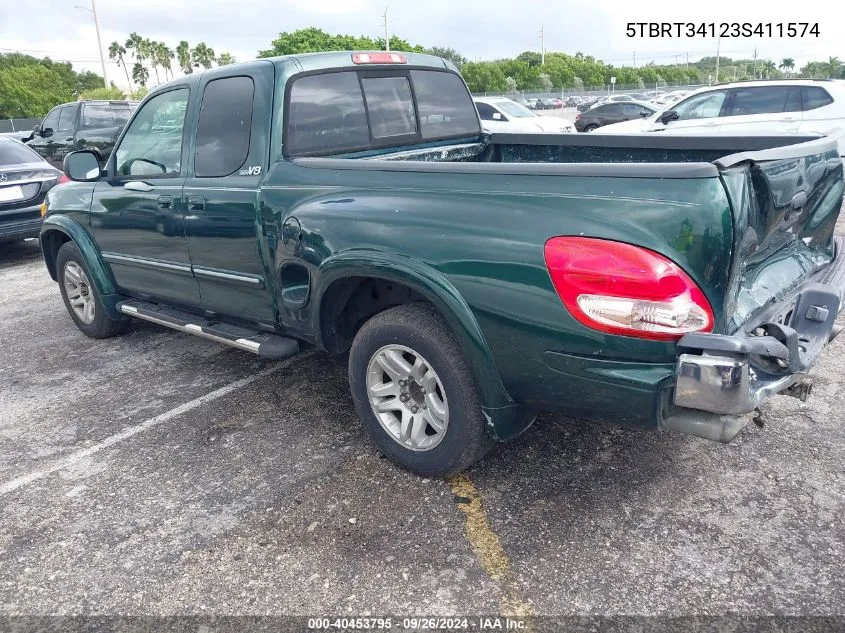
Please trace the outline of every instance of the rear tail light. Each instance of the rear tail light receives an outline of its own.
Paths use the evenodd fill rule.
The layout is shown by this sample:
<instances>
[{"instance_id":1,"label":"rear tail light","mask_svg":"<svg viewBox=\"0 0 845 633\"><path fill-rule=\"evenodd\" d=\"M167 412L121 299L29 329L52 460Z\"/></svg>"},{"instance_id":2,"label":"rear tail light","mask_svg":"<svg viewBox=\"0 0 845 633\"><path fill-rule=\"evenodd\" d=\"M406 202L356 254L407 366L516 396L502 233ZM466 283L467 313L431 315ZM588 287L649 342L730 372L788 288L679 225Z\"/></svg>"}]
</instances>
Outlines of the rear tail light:
<instances>
[{"instance_id":1,"label":"rear tail light","mask_svg":"<svg viewBox=\"0 0 845 633\"><path fill-rule=\"evenodd\" d=\"M60 172L60 174L57 185L58 184L60 184L65 183L70 181L70 179L64 172Z\"/></svg>"},{"instance_id":2,"label":"rear tail light","mask_svg":"<svg viewBox=\"0 0 845 633\"><path fill-rule=\"evenodd\" d=\"M407 61L404 55L397 53L385 52L383 53L360 53L352 54L352 60L354 64L405 64Z\"/></svg>"},{"instance_id":3,"label":"rear tail light","mask_svg":"<svg viewBox=\"0 0 845 633\"><path fill-rule=\"evenodd\" d=\"M675 263L652 251L624 243L587 237L554 237L546 242L544 251L547 268L554 286L564 305L577 321L588 327L603 332L656 340L676 340L688 332L712 330L714 318L710 304L694 281Z\"/></svg>"},{"instance_id":4,"label":"rear tail light","mask_svg":"<svg viewBox=\"0 0 845 633\"><path fill-rule=\"evenodd\" d=\"M582 116L582 114L581 113L577 113L575 119L576 121L580 119Z\"/></svg>"}]
</instances>

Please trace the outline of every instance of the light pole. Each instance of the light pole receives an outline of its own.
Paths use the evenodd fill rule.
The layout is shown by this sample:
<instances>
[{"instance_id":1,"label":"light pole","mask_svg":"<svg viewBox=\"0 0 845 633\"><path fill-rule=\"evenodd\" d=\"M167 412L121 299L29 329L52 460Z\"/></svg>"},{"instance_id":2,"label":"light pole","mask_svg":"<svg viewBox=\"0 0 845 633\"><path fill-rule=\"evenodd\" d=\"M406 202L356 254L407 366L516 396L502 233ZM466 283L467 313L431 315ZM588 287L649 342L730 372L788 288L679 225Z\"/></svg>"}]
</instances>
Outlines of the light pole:
<instances>
[{"instance_id":1,"label":"light pole","mask_svg":"<svg viewBox=\"0 0 845 633\"><path fill-rule=\"evenodd\" d=\"M389 39L388 18L388 7L386 7L383 16L383 24L385 33L386 51L390 51Z\"/></svg>"},{"instance_id":2,"label":"light pole","mask_svg":"<svg viewBox=\"0 0 845 633\"><path fill-rule=\"evenodd\" d=\"M93 16L96 34L97 38L98 50L100 58L104 84L105 89L108 87L108 82L106 74L106 67L103 52L100 34L99 24L96 12L95 4L95 0L91 0L91 8L83 5L75 5L75 8L80 8L89 11Z\"/></svg>"},{"instance_id":3,"label":"light pole","mask_svg":"<svg viewBox=\"0 0 845 633\"><path fill-rule=\"evenodd\" d=\"M720 42L721 36L719 35L717 39L717 47L716 64L715 75L716 83L719 84L719 74L720 52Z\"/></svg>"}]
</instances>

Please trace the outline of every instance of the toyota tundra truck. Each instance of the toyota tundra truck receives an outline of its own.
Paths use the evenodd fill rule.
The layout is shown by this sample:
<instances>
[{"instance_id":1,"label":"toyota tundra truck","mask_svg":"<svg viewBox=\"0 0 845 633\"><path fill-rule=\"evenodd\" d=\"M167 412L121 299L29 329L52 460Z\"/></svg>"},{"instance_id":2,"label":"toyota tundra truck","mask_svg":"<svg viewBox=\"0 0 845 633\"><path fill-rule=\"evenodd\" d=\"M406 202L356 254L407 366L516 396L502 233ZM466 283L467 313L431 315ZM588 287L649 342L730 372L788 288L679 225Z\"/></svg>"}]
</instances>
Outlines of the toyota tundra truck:
<instances>
[{"instance_id":1,"label":"toyota tundra truck","mask_svg":"<svg viewBox=\"0 0 845 633\"><path fill-rule=\"evenodd\" d=\"M72 181L49 191L41 236L44 259L74 323L86 335L100 339L124 333L133 319L143 319L275 360L297 355L301 342L348 357L349 384L359 419L377 448L396 463L423 476L443 476L466 469L499 441L515 437L530 425L539 411L555 411L729 442L767 399L779 394L807 399L812 389L810 370L835 333L845 284L845 243L833 233L843 200L843 169L835 141L822 137L646 137L485 134L465 83L453 64L436 57L398 52L335 52L264 59L197 72L152 90L129 121L104 167L85 149L67 155L63 168Z\"/></svg>"}]
</instances>

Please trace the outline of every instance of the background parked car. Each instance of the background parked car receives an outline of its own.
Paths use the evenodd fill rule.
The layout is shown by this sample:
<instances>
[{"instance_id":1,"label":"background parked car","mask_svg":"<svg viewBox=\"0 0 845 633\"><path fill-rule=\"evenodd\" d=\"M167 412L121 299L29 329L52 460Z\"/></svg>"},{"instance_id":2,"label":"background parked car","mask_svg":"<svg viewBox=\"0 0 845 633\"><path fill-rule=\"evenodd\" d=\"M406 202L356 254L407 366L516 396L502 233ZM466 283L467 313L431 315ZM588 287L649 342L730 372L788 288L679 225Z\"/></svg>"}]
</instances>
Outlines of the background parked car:
<instances>
[{"instance_id":1,"label":"background parked car","mask_svg":"<svg viewBox=\"0 0 845 633\"><path fill-rule=\"evenodd\" d=\"M48 190L58 183L68 180L63 173L50 165L34 151L19 141L8 136L0 135L0 243L18 240L38 236L42 221L40 206Z\"/></svg>"},{"instance_id":2,"label":"background parked car","mask_svg":"<svg viewBox=\"0 0 845 633\"><path fill-rule=\"evenodd\" d=\"M56 167L61 169L64 156L71 151L84 148L97 149L106 161L120 133L137 106L138 102L120 101L83 101L59 105L53 108L39 125L35 126L32 139L26 144Z\"/></svg>"},{"instance_id":3,"label":"background parked car","mask_svg":"<svg viewBox=\"0 0 845 633\"><path fill-rule=\"evenodd\" d=\"M598 105L583 113L576 114L575 127L580 132L590 132L600 127L633 119L643 119L651 116L655 113L655 109L651 104L644 102L628 101L624 102L614 102Z\"/></svg>"},{"instance_id":4,"label":"background parked car","mask_svg":"<svg viewBox=\"0 0 845 633\"><path fill-rule=\"evenodd\" d=\"M845 82L834 80L772 80L768 81L738 82L709 87L698 90L676 104L642 121L630 121L602 129L608 134L649 133L733 136L738 135L758 136L765 135L806 135L821 134L837 136L840 144L840 155L845 156L845 139L841 138L845 130Z\"/></svg>"},{"instance_id":5,"label":"background parked car","mask_svg":"<svg viewBox=\"0 0 845 633\"><path fill-rule=\"evenodd\" d=\"M553 109L558 108L563 106L559 99L547 98L536 98L534 109L538 110Z\"/></svg>"},{"instance_id":6,"label":"background parked car","mask_svg":"<svg viewBox=\"0 0 845 633\"><path fill-rule=\"evenodd\" d=\"M473 98L484 129L491 132L528 133L546 133L575 132L575 127L568 121L562 118L539 115L510 99L502 97Z\"/></svg>"},{"instance_id":7,"label":"background parked car","mask_svg":"<svg viewBox=\"0 0 845 633\"><path fill-rule=\"evenodd\" d=\"M590 109L594 105L596 105L599 101L599 97L588 97L577 106L577 110L580 112L584 112Z\"/></svg>"}]
</instances>

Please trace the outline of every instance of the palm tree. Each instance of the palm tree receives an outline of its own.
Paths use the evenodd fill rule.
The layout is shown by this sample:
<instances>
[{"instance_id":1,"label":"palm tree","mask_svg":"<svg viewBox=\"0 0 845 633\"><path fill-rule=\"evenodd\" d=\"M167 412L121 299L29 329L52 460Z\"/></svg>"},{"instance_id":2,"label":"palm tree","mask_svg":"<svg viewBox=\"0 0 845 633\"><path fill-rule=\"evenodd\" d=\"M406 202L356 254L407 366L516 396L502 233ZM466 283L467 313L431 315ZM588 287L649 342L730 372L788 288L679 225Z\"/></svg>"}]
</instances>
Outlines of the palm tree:
<instances>
[{"instance_id":1,"label":"palm tree","mask_svg":"<svg viewBox=\"0 0 845 633\"><path fill-rule=\"evenodd\" d=\"M191 50L188 42L183 40L178 45L176 48L176 55L181 71L185 74L190 74L193 72Z\"/></svg>"},{"instance_id":2,"label":"palm tree","mask_svg":"<svg viewBox=\"0 0 845 633\"><path fill-rule=\"evenodd\" d=\"M216 61L219 66L227 65L231 64L236 63L235 59L231 54L227 52L223 52L217 57Z\"/></svg>"},{"instance_id":3,"label":"palm tree","mask_svg":"<svg viewBox=\"0 0 845 633\"><path fill-rule=\"evenodd\" d=\"M777 69L776 65L770 60L766 60L762 65L761 72L765 73L765 78L768 80L770 73L774 73Z\"/></svg>"},{"instance_id":4,"label":"palm tree","mask_svg":"<svg viewBox=\"0 0 845 633\"><path fill-rule=\"evenodd\" d=\"M149 63L153 70L156 78L156 84L157 86L160 82L157 70L158 65L158 61L156 57L156 42L144 37L140 45L140 47L144 59L149 61Z\"/></svg>"},{"instance_id":5,"label":"palm tree","mask_svg":"<svg viewBox=\"0 0 845 633\"><path fill-rule=\"evenodd\" d=\"M120 45L118 41L113 41L110 45L108 50L110 59L117 60L118 65L123 67L127 80L128 90L132 91L132 87L127 66L123 57L127 53L126 48Z\"/></svg>"},{"instance_id":6,"label":"palm tree","mask_svg":"<svg viewBox=\"0 0 845 633\"><path fill-rule=\"evenodd\" d=\"M134 58L136 62L143 63L145 58L144 53L144 39L134 32L132 32L126 41L125 48L131 50Z\"/></svg>"},{"instance_id":7,"label":"palm tree","mask_svg":"<svg viewBox=\"0 0 845 633\"><path fill-rule=\"evenodd\" d=\"M203 42L200 42L193 48L191 53L194 65L197 68L201 66L206 69L210 69L215 58L215 52Z\"/></svg>"},{"instance_id":8,"label":"palm tree","mask_svg":"<svg viewBox=\"0 0 845 633\"><path fill-rule=\"evenodd\" d=\"M134 81L140 86L145 86L149 78L149 72L147 68L140 62L136 62L133 67L132 76Z\"/></svg>"},{"instance_id":9,"label":"palm tree","mask_svg":"<svg viewBox=\"0 0 845 633\"><path fill-rule=\"evenodd\" d=\"M171 60L175 57L173 52L164 42L157 42L155 49L156 58L159 64L164 69L165 75L166 79L169 71L171 80L173 77Z\"/></svg>"},{"instance_id":10,"label":"palm tree","mask_svg":"<svg viewBox=\"0 0 845 633\"><path fill-rule=\"evenodd\" d=\"M838 57L829 57L827 64L828 69L828 73L827 78L834 78L838 77L840 66L841 68L841 62Z\"/></svg>"},{"instance_id":11,"label":"palm tree","mask_svg":"<svg viewBox=\"0 0 845 633\"><path fill-rule=\"evenodd\" d=\"M794 68L795 62L793 58L783 58L779 66L780 69L786 72L787 76L788 76Z\"/></svg>"}]
</instances>

